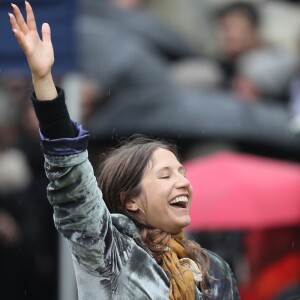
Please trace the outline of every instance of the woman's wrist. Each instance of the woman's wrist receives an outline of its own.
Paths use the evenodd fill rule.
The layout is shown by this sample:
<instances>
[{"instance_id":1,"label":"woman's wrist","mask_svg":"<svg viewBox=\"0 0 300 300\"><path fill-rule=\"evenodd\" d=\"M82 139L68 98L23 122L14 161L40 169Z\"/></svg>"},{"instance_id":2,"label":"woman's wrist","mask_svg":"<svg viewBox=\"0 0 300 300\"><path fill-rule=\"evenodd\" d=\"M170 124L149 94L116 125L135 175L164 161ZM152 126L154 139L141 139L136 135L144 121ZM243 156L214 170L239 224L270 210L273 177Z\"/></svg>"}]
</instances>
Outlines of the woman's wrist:
<instances>
[{"instance_id":1,"label":"woman's wrist","mask_svg":"<svg viewBox=\"0 0 300 300\"><path fill-rule=\"evenodd\" d=\"M38 119L41 132L46 137L50 139L67 138L71 138L76 137L77 133L72 122L71 122L67 107L65 103L65 99L64 92L60 87L56 87L58 94L56 98L50 101L38 101L35 94L32 94L32 101L35 112Z\"/></svg>"},{"instance_id":2,"label":"woman's wrist","mask_svg":"<svg viewBox=\"0 0 300 300\"><path fill-rule=\"evenodd\" d=\"M34 90L35 90L36 98L41 101L47 101L55 99L58 95L51 73L49 73L49 74L41 78L42 77L37 77L33 75L32 74L32 79Z\"/></svg>"}]
</instances>

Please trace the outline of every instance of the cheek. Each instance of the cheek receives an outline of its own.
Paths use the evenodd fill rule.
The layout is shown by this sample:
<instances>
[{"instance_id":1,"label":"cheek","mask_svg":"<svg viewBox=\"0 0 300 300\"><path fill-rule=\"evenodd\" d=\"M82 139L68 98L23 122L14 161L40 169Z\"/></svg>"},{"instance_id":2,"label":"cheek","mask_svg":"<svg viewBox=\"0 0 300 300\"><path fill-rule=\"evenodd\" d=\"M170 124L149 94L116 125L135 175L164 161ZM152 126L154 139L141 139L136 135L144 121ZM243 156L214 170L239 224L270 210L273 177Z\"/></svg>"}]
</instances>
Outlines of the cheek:
<instances>
[{"instance_id":1,"label":"cheek","mask_svg":"<svg viewBox=\"0 0 300 300\"><path fill-rule=\"evenodd\" d=\"M159 210L168 202L170 193L171 193L172 188L170 184L163 183L159 182L154 182L150 184L149 184L144 191L147 199L147 208L151 209L151 211L155 210Z\"/></svg>"},{"instance_id":2,"label":"cheek","mask_svg":"<svg viewBox=\"0 0 300 300\"><path fill-rule=\"evenodd\" d=\"M162 180L154 178L154 179L149 180L142 185L143 189L149 198L150 197L156 195L158 195L163 192L166 188L166 182L165 182Z\"/></svg>"}]
</instances>

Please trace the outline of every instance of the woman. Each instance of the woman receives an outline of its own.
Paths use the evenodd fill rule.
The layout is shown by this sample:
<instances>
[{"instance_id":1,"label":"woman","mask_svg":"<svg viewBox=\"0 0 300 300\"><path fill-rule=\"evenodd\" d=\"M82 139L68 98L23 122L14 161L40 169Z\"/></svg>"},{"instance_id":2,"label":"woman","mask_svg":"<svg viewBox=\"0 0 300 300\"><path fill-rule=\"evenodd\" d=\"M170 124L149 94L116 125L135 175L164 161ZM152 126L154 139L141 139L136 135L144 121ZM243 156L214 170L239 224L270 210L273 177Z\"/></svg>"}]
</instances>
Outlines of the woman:
<instances>
[{"instance_id":1,"label":"woman","mask_svg":"<svg viewBox=\"0 0 300 300\"><path fill-rule=\"evenodd\" d=\"M69 242L72 253L80 299L239 299L234 279L228 265L218 256L183 238L182 231L190 222L189 212L192 194L192 188L186 177L183 166L179 163L176 152L172 146L166 143L141 137L131 140L112 152L102 166L99 178L99 185L103 193L99 189L87 156L87 141L89 134L76 122L71 122L64 101L64 92L55 86L51 74L54 57L50 34L49 24L42 25L42 40L39 39L31 6L26 2L27 21L25 22L18 7L12 3L13 13L9 16L13 31L27 58L31 71L34 88L33 103L39 121L42 140L42 148L45 155L45 169L50 182L48 189L48 197L54 208L54 220L57 228Z\"/></svg>"}]
</instances>

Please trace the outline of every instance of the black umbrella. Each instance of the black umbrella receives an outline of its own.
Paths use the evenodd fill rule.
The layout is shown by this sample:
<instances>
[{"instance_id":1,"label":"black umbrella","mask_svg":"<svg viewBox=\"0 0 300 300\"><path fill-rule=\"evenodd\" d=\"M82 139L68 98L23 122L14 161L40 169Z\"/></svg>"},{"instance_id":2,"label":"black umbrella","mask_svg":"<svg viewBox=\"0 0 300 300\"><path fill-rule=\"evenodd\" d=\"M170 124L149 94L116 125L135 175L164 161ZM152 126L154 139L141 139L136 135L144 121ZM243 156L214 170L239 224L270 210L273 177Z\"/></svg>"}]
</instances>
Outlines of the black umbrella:
<instances>
[{"instance_id":1,"label":"black umbrella","mask_svg":"<svg viewBox=\"0 0 300 300\"><path fill-rule=\"evenodd\" d=\"M272 103L247 103L240 101L227 93L212 91L196 91L168 88L147 89L127 91L116 97L95 113L89 124L89 128L93 133L97 141L111 140L112 136L129 136L136 133L140 133L155 136L165 136L176 139L198 141L209 139L218 139L243 142L257 146L267 145L286 152L299 153L300 147L300 138L292 133L289 129L289 123L290 117L288 112L283 106Z\"/></svg>"}]
</instances>

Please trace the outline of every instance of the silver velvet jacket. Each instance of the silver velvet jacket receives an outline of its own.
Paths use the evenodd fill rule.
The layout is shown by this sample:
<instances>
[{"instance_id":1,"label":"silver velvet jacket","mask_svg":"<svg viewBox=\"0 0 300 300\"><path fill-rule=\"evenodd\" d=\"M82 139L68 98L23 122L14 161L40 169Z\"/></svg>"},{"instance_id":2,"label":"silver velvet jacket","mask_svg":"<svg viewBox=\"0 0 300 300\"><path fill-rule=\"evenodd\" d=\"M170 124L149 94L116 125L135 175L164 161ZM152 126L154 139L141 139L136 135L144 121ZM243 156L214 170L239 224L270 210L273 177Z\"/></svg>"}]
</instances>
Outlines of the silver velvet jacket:
<instances>
[{"instance_id":1,"label":"silver velvet jacket","mask_svg":"<svg viewBox=\"0 0 300 300\"><path fill-rule=\"evenodd\" d=\"M45 155L45 169L50 182L47 189L49 200L54 210L54 221L57 229L68 241L72 254L77 283L79 300L131 299L149 299L158 300L169 299L169 281L164 271L156 262L147 248L143 243L135 225L130 219L123 215L111 214L106 207L96 181L92 167L88 159L87 146L88 132L75 122L78 134L77 138L69 138L52 140L42 137L42 148ZM212 298L206 298L195 286L195 299L218 299L222 300L239 299L235 281L229 266L217 255L207 251L210 259L210 268L209 273L217 279L206 281Z\"/></svg>"}]
</instances>

